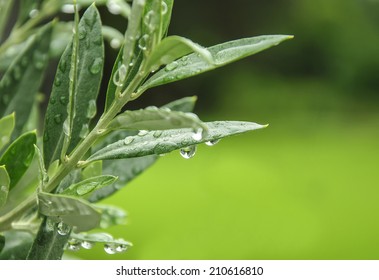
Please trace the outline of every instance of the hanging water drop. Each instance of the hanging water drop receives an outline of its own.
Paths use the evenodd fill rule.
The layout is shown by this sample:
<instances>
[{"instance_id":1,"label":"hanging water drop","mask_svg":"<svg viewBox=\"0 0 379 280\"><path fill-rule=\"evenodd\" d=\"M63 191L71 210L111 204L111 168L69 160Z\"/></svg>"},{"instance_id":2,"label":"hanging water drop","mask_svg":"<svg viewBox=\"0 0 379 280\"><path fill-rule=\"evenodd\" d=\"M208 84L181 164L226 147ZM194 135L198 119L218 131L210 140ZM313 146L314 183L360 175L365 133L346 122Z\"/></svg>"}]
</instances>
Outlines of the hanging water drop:
<instances>
[{"instance_id":1,"label":"hanging water drop","mask_svg":"<svg viewBox=\"0 0 379 280\"><path fill-rule=\"evenodd\" d=\"M54 121L56 124L60 124L62 121L62 115L60 114L58 114L54 116Z\"/></svg>"},{"instance_id":2,"label":"hanging water drop","mask_svg":"<svg viewBox=\"0 0 379 280\"><path fill-rule=\"evenodd\" d=\"M81 247L88 250L91 249L92 249L94 244L92 242L88 241L85 241L85 240L81 242Z\"/></svg>"},{"instance_id":3,"label":"hanging water drop","mask_svg":"<svg viewBox=\"0 0 379 280\"><path fill-rule=\"evenodd\" d=\"M180 154L183 158L188 159L192 158L195 154L197 149L198 148L194 145L180 149Z\"/></svg>"},{"instance_id":4,"label":"hanging water drop","mask_svg":"<svg viewBox=\"0 0 379 280\"><path fill-rule=\"evenodd\" d=\"M37 9L32 9L29 13L29 17L32 18L34 18L38 16L39 12L39 10Z\"/></svg>"},{"instance_id":5,"label":"hanging water drop","mask_svg":"<svg viewBox=\"0 0 379 280\"><path fill-rule=\"evenodd\" d=\"M95 117L97 110L97 106L96 101L92 99L92 100L89 101L87 109L87 115L86 113L87 118L92 119L94 117Z\"/></svg>"},{"instance_id":6,"label":"hanging water drop","mask_svg":"<svg viewBox=\"0 0 379 280\"><path fill-rule=\"evenodd\" d=\"M71 14L75 13L75 6L72 4L66 4L62 6L61 11L64 13Z\"/></svg>"},{"instance_id":7,"label":"hanging water drop","mask_svg":"<svg viewBox=\"0 0 379 280\"><path fill-rule=\"evenodd\" d=\"M57 231L59 235L64 236L68 234L69 234L70 230L70 226L69 226L61 221L61 222L58 223L57 227Z\"/></svg>"},{"instance_id":8,"label":"hanging water drop","mask_svg":"<svg viewBox=\"0 0 379 280\"><path fill-rule=\"evenodd\" d=\"M138 136L143 136L147 135L149 131L145 130L140 130L138 134Z\"/></svg>"},{"instance_id":9,"label":"hanging water drop","mask_svg":"<svg viewBox=\"0 0 379 280\"><path fill-rule=\"evenodd\" d=\"M116 246L113 244L105 244L104 247L104 251L109 254L114 254L118 251L116 251Z\"/></svg>"},{"instance_id":10,"label":"hanging water drop","mask_svg":"<svg viewBox=\"0 0 379 280\"><path fill-rule=\"evenodd\" d=\"M83 139L87 136L89 132L89 128L88 124L83 124L83 125L79 133L79 137Z\"/></svg>"},{"instance_id":11,"label":"hanging water drop","mask_svg":"<svg viewBox=\"0 0 379 280\"><path fill-rule=\"evenodd\" d=\"M128 145L132 143L134 140L134 138L130 136L129 136L125 138L124 141L124 145Z\"/></svg>"},{"instance_id":12,"label":"hanging water drop","mask_svg":"<svg viewBox=\"0 0 379 280\"><path fill-rule=\"evenodd\" d=\"M127 69L125 65L123 64L122 63L116 71L113 77L113 82L116 86L120 87L123 86L123 83L127 73Z\"/></svg>"},{"instance_id":13,"label":"hanging water drop","mask_svg":"<svg viewBox=\"0 0 379 280\"><path fill-rule=\"evenodd\" d=\"M161 12L163 16L164 15L167 13L168 9L167 4L163 1L162 2Z\"/></svg>"},{"instance_id":14,"label":"hanging water drop","mask_svg":"<svg viewBox=\"0 0 379 280\"><path fill-rule=\"evenodd\" d=\"M218 142L219 144L220 139L215 139L217 140L213 140L205 142L205 144L209 146L213 146L217 144Z\"/></svg>"},{"instance_id":15,"label":"hanging water drop","mask_svg":"<svg viewBox=\"0 0 379 280\"><path fill-rule=\"evenodd\" d=\"M179 65L177 61L174 61L172 62L166 66L165 70L168 71L172 71L178 67Z\"/></svg>"},{"instance_id":16,"label":"hanging water drop","mask_svg":"<svg viewBox=\"0 0 379 280\"><path fill-rule=\"evenodd\" d=\"M117 49L120 48L121 44L121 41L119 39L114 38L110 41L110 45L113 49Z\"/></svg>"},{"instance_id":17,"label":"hanging water drop","mask_svg":"<svg viewBox=\"0 0 379 280\"><path fill-rule=\"evenodd\" d=\"M89 69L91 73L95 75L96 74L97 74L101 71L103 62L103 59L101 58L96 58L90 67L90 69Z\"/></svg>"},{"instance_id":18,"label":"hanging water drop","mask_svg":"<svg viewBox=\"0 0 379 280\"><path fill-rule=\"evenodd\" d=\"M203 130L204 129L200 128L196 130L195 130L193 134L192 133L192 138L196 141L200 141L203 137Z\"/></svg>"},{"instance_id":19,"label":"hanging water drop","mask_svg":"<svg viewBox=\"0 0 379 280\"><path fill-rule=\"evenodd\" d=\"M127 251L128 247L128 246L124 244L120 244L116 247L116 251L120 253L123 252Z\"/></svg>"},{"instance_id":20,"label":"hanging water drop","mask_svg":"<svg viewBox=\"0 0 379 280\"><path fill-rule=\"evenodd\" d=\"M150 35L146 34L142 36L138 42L138 46L142 51L146 51L147 49L148 42L149 38L149 36Z\"/></svg>"},{"instance_id":21,"label":"hanging water drop","mask_svg":"<svg viewBox=\"0 0 379 280\"><path fill-rule=\"evenodd\" d=\"M81 246L81 242L75 239L70 239L68 242L68 246L67 248L72 251L76 251L80 250Z\"/></svg>"}]
</instances>

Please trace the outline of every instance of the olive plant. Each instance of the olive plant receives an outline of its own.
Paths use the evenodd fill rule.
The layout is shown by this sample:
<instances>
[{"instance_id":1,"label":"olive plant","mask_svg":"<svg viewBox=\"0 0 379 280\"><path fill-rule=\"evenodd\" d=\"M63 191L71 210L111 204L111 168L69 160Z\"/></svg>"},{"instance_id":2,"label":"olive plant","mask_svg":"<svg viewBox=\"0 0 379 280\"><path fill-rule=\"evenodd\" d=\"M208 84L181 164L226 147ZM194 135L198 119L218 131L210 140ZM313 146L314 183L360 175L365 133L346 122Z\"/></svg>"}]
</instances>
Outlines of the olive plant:
<instances>
[{"instance_id":1,"label":"olive plant","mask_svg":"<svg viewBox=\"0 0 379 280\"><path fill-rule=\"evenodd\" d=\"M102 243L106 253L112 254L126 251L132 243L92 229L103 229L122 223L125 217L124 211L112 205L102 205L100 201L116 192L157 161L159 156L178 149L184 158L191 158L195 153L197 144L215 145L221 138L266 127L252 122L226 121L203 122L192 112L197 97L182 98L158 108L153 106L137 110L128 110L125 105L138 98L151 88L191 77L214 69L272 47L292 37L285 35L260 36L236 40L206 48L186 38L174 35L167 35L174 0L135 0L131 3L120 0L109 0L97 1L97 5L107 5L109 11L127 17L128 23L125 34L102 24L96 5L83 0L76 3L55 0L21 1L17 21L13 22L6 20L15 1L7 0L0 2L2 16L0 20L0 69L4 72L0 82L0 259L61 259L65 250L89 249L96 243ZM97 107L104 66L104 37L110 41L111 46L119 50L106 91L100 100L106 100L101 113ZM41 115L39 90L50 58L60 57L46 110ZM61 10L73 12L73 22L64 22L54 19L45 23ZM40 115L44 116L43 129L39 126ZM86 9L80 20L78 9ZM4 30L13 24L9 34Z\"/></svg>"}]
</instances>

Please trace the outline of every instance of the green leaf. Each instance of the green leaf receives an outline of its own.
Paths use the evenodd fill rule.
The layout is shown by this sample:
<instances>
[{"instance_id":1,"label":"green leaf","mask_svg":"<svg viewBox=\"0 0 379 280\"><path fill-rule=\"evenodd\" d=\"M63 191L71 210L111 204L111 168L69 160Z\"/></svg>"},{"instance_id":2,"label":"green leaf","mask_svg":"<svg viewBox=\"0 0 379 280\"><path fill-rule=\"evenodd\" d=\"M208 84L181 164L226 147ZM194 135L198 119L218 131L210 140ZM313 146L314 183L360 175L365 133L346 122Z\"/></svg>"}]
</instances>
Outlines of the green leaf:
<instances>
[{"instance_id":1,"label":"green leaf","mask_svg":"<svg viewBox=\"0 0 379 280\"><path fill-rule=\"evenodd\" d=\"M86 179L70 186L61 193L63 195L78 197L80 196L84 196L96 190L111 184L117 180L117 177L109 175L100 175L102 176L98 176Z\"/></svg>"},{"instance_id":2,"label":"green leaf","mask_svg":"<svg viewBox=\"0 0 379 280\"><path fill-rule=\"evenodd\" d=\"M14 62L10 66L0 82L0 116L8 115L14 112L16 121L15 128L13 134L13 138L17 137L21 132L29 117L35 97L43 78L48 59L48 53L52 29L52 24L48 24L37 33L29 42L26 48L16 57Z\"/></svg>"},{"instance_id":3,"label":"green leaf","mask_svg":"<svg viewBox=\"0 0 379 280\"><path fill-rule=\"evenodd\" d=\"M11 137L15 124L15 120L14 113L11 114L0 119L0 128L1 126L0 133L0 150L10 141Z\"/></svg>"},{"instance_id":4,"label":"green leaf","mask_svg":"<svg viewBox=\"0 0 379 280\"><path fill-rule=\"evenodd\" d=\"M176 111L172 111L168 108L164 109L160 109L156 107L147 107L149 108L132 111L126 111L120 114L108 125L107 129L114 130L122 129L133 130L163 130L179 128L190 128L197 129L201 128L205 130L208 129L195 114L191 113L185 113Z\"/></svg>"},{"instance_id":5,"label":"green leaf","mask_svg":"<svg viewBox=\"0 0 379 280\"><path fill-rule=\"evenodd\" d=\"M64 136L64 130L70 134L70 145L67 152L69 152L76 146L85 135L88 130L90 120L96 115L96 99L99 91L103 69L104 55L103 39L101 33L101 21L96 7L92 5L87 10L80 21L78 28L78 51L79 63L74 58L74 65L77 69L77 71L72 70L71 61L74 46L70 44L63 54L58 66L50 99L45 118L44 141L44 148L43 146L45 166L47 166L53 161L59 158L62 149ZM70 71L72 75L78 74L76 85L70 85ZM68 119L66 125L69 127L64 127L64 120ZM71 88L73 96L70 97L70 86L75 88Z\"/></svg>"},{"instance_id":6,"label":"green leaf","mask_svg":"<svg viewBox=\"0 0 379 280\"><path fill-rule=\"evenodd\" d=\"M96 208L100 210L101 212L101 216L100 227L103 228L108 228L112 226L125 224L126 214L124 210L120 208L114 206L108 205L96 205Z\"/></svg>"},{"instance_id":7,"label":"green leaf","mask_svg":"<svg viewBox=\"0 0 379 280\"><path fill-rule=\"evenodd\" d=\"M171 19L172 12L174 1L175 0L163 0L163 1L166 6L166 8L163 5L162 10L163 17L162 22L162 32L163 37L166 36ZM166 13L165 10L165 8L166 9Z\"/></svg>"},{"instance_id":8,"label":"green leaf","mask_svg":"<svg viewBox=\"0 0 379 280\"><path fill-rule=\"evenodd\" d=\"M102 161L97 161L90 163L88 166L83 169L82 174L83 179L87 179L93 177L99 176L102 175Z\"/></svg>"},{"instance_id":9,"label":"green leaf","mask_svg":"<svg viewBox=\"0 0 379 280\"><path fill-rule=\"evenodd\" d=\"M47 171L45 167L41 151L40 150L37 145L34 145L35 151L37 155L38 160L39 172L39 179L40 185L42 188L43 191L44 189L44 187L47 182L48 182L49 178Z\"/></svg>"},{"instance_id":10,"label":"green leaf","mask_svg":"<svg viewBox=\"0 0 379 280\"><path fill-rule=\"evenodd\" d=\"M171 151L187 147L206 142L215 141L225 137L250 131L266 127L264 126L249 122L226 121L205 123L208 127L208 132L200 138L194 137L194 133L192 129L178 129L161 131L157 132L157 131L150 132L143 136L131 136L110 145L98 151L89 157L87 161L117 159L138 157L155 154L157 155L169 153Z\"/></svg>"},{"instance_id":11,"label":"green leaf","mask_svg":"<svg viewBox=\"0 0 379 280\"><path fill-rule=\"evenodd\" d=\"M0 166L0 208L2 208L5 204L7 200L8 194L9 193L10 179L7 171L5 167L6 166Z\"/></svg>"},{"instance_id":12,"label":"green leaf","mask_svg":"<svg viewBox=\"0 0 379 280\"><path fill-rule=\"evenodd\" d=\"M90 197L88 201L96 202L105 198L124 187L131 181L148 168L155 163L158 158L157 154L137 158L113 160L103 162L103 173L113 174L118 176L118 180L111 185L95 191ZM185 112L189 112L193 111L197 98L193 96L194 97L187 97L174 101L163 106L162 108L167 108L173 110ZM116 141L123 138L132 136L137 133L127 131L117 131L112 133L103 141L101 146L98 147L99 150Z\"/></svg>"},{"instance_id":13,"label":"green leaf","mask_svg":"<svg viewBox=\"0 0 379 280\"><path fill-rule=\"evenodd\" d=\"M31 17L33 17L38 14L39 8L42 1L40 0L31 1L29 0L21 0L20 2L20 6L17 20L16 25L17 26L19 26L23 24L27 21L31 19ZM36 12L37 13L33 14L32 10L35 10Z\"/></svg>"},{"instance_id":14,"label":"green leaf","mask_svg":"<svg viewBox=\"0 0 379 280\"><path fill-rule=\"evenodd\" d=\"M149 71L158 69L161 65L168 65L179 58L185 55L193 52L201 56L206 61L211 64L213 63L213 58L210 52L206 49L186 38L178 36L170 36L163 39L156 47L148 58L146 64L146 68ZM175 67L175 63L168 67Z\"/></svg>"},{"instance_id":15,"label":"green leaf","mask_svg":"<svg viewBox=\"0 0 379 280\"><path fill-rule=\"evenodd\" d=\"M5 237L2 235L0 235L0 255L5 245Z\"/></svg>"},{"instance_id":16,"label":"green leaf","mask_svg":"<svg viewBox=\"0 0 379 280\"><path fill-rule=\"evenodd\" d=\"M210 64L202 57L195 53L183 57L166 66L151 77L140 87L139 92L142 92L149 88L180 80L200 74L204 72L212 70L248 56L252 55L276 45L284 41L292 38L292 36L284 35L269 35L265 36L261 36L241 39L224 43L210 47L208 50L211 54L215 64Z\"/></svg>"},{"instance_id":17,"label":"green leaf","mask_svg":"<svg viewBox=\"0 0 379 280\"><path fill-rule=\"evenodd\" d=\"M22 135L18 138L9 146L0 159L0 165L5 165L9 175L10 181L10 190L14 187L21 178L31 164L35 151L34 146L36 143L36 132L32 131Z\"/></svg>"},{"instance_id":18,"label":"green leaf","mask_svg":"<svg viewBox=\"0 0 379 280\"><path fill-rule=\"evenodd\" d=\"M20 231L6 231L4 233L5 241L5 245L3 249L0 253L0 260L25 260L33 242L34 236L28 232Z\"/></svg>"},{"instance_id":19,"label":"green leaf","mask_svg":"<svg viewBox=\"0 0 379 280\"><path fill-rule=\"evenodd\" d=\"M77 232L90 230L99 226L100 218L100 213L89 203L84 200L60 194L40 193L38 194L39 208L40 213L46 216L53 217L58 217L66 224L75 227Z\"/></svg>"},{"instance_id":20,"label":"green leaf","mask_svg":"<svg viewBox=\"0 0 379 280\"><path fill-rule=\"evenodd\" d=\"M60 260L64 252L64 247L68 240L71 234L60 234L58 230L57 223L53 218L45 217L35 238L28 255L27 256L27 260Z\"/></svg>"},{"instance_id":21,"label":"green leaf","mask_svg":"<svg viewBox=\"0 0 379 280\"><path fill-rule=\"evenodd\" d=\"M121 32L116 29L112 27L103 25L102 28L102 33L105 40L109 41L110 44L112 48L117 49L121 47L124 37L124 36Z\"/></svg>"},{"instance_id":22,"label":"green leaf","mask_svg":"<svg viewBox=\"0 0 379 280\"><path fill-rule=\"evenodd\" d=\"M14 1L12 0L3 0L5 1L0 1L0 9L1 13L0 22L0 41L3 41L3 33L5 30L6 25L8 21L9 16L11 15L10 11L12 7L12 3L14 3ZM29 2L31 2L30 0Z\"/></svg>"}]
</instances>

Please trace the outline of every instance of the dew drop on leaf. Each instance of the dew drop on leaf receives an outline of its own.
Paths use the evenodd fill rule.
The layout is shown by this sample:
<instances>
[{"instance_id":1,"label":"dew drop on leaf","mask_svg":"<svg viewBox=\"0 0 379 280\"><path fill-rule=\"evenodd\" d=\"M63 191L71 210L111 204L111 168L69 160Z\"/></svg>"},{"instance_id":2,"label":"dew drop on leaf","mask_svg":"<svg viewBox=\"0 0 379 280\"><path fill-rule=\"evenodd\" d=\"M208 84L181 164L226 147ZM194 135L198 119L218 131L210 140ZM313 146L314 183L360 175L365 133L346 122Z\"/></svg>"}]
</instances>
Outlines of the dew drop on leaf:
<instances>
[{"instance_id":1,"label":"dew drop on leaf","mask_svg":"<svg viewBox=\"0 0 379 280\"><path fill-rule=\"evenodd\" d=\"M59 68L63 74L66 70L67 64L68 63L64 60L61 60L63 61L60 61L59 66Z\"/></svg>"},{"instance_id":2,"label":"dew drop on leaf","mask_svg":"<svg viewBox=\"0 0 379 280\"><path fill-rule=\"evenodd\" d=\"M208 146L213 146L220 142L220 139L216 139L216 140L207 141L204 143Z\"/></svg>"},{"instance_id":3,"label":"dew drop on leaf","mask_svg":"<svg viewBox=\"0 0 379 280\"><path fill-rule=\"evenodd\" d=\"M145 16L144 19L144 23L147 28L150 32L152 32L157 29L158 25L158 21L159 19L157 15L154 11L150 10Z\"/></svg>"},{"instance_id":4,"label":"dew drop on leaf","mask_svg":"<svg viewBox=\"0 0 379 280\"><path fill-rule=\"evenodd\" d=\"M120 244L116 247L116 251L120 253L123 252L127 251L128 247L128 246L124 244Z\"/></svg>"},{"instance_id":5,"label":"dew drop on leaf","mask_svg":"<svg viewBox=\"0 0 379 280\"><path fill-rule=\"evenodd\" d=\"M83 124L81 129L79 133L79 137L83 139L84 138L88 135L89 131L89 127L88 124Z\"/></svg>"},{"instance_id":6,"label":"dew drop on leaf","mask_svg":"<svg viewBox=\"0 0 379 280\"><path fill-rule=\"evenodd\" d=\"M96 74L98 74L102 68L102 64L103 62L102 58L96 58L90 67L90 72L95 75Z\"/></svg>"},{"instance_id":7,"label":"dew drop on leaf","mask_svg":"<svg viewBox=\"0 0 379 280\"><path fill-rule=\"evenodd\" d=\"M165 70L168 71L172 71L177 68L179 64L178 63L177 61L174 61L172 62L166 66Z\"/></svg>"},{"instance_id":8,"label":"dew drop on leaf","mask_svg":"<svg viewBox=\"0 0 379 280\"><path fill-rule=\"evenodd\" d=\"M87 34L86 30L84 28L80 28L82 29L79 29L78 36L79 39L81 40L85 38Z\"/></svg>"},{"instance_id":9,"label":"dew drop on leaf","mask_svg":"<svg viewBox=\"0 0 379 280\"><path fill-rule=\"evenodd\" d=\"M196 145L194 145L180 149L180 154L183 158L188 159L192 158L195 154L197 149Z\"/></svg>"},{"instance_id":10,"label":"dew drop on leaf","mask_svg":"<svg viewBox=\"0 0 379 280\"><path fill-rule=\"evenodd\" d=\"M89 101L87 109L87 118L92 119L94 117L95 117L97 110L96 106L96 101L93 99Z\"/></svg>"},{"instance_id":11,"label":"dew drop on leaf","mask_svg":"<svg viewBox=\"0 0 379 280\"><path fill-rule=\"evenodd\" d=\"M138 134L138 136L146 136L144 135L148 134L149 131L145 130L140 130Z\"/></svg>"},{"instance_id":12,"label":"dew drop on leaf","mask_svg":"<svg viewBox=\"0 0 379 280\"><path fill-rule=\"evenodd\" d=\"M124 141L124 145L128 145L132 143L134 140L134 138L130 136L129 136L125 138Z\"/></svg>"},{"instance_id":13,"label":"dew drop on leaf","mask_svg":"<svg viewBox=\"0 0 379 280\"><path fill-rule=\"evenodd\" d=\"M104 245L104 251L108 254L114 254L118 251L116 251L116 246L113 244L108 244L108 243Z\"/></svg>"},{"instance_id":14,"label":"dew drop on leaf","mask_svg":"<svg viewBox=\"0 0 379 280\"><path fill-rule=\"evenodd\" d=\"M60 114L58 114L54 116L54 121L56 124L60 124L62 121L62 115Z\"/></svg>"},{"instance_id":15,"label":"dew drop on leaf","mask_svg":"<svg viewBox=\"0 0 379 280\"><path fill-rule=\"evenodd\" d=\"M93 244L94 246L93 242L86 241L82 241L81 243L81 247L85 249L89 249L88 250L93 248Z\"/></svg>"},{"instance_id":16,"label":"dew drop on leaf","mask_svg":"<svg viewBox=\"0 0 379 280\"><path fill-rule=\"evenodd\" d=\"M167 13L168 9L167 4L163 1L162 2L161 12L163 16L164 15Z\"/></svg>"},{"instance_id":17,"label":"dew drop on leaf","mask_svg":"<svg viewBox=\"0 0 379 280\"><path fill-rule=\"evenodd\" d=\"M32 18L34 18L38 16L39 12L39 10L37 9L32 9L29 13L29 17Z\"/></svg>"},{"instance_id":18,"label":"dew drop on leaf","mask_svg":"<svg viewBox=\"0 0 379 280\"><path fill-rule=\"evenodd\" d=\"M76 251L80 250L81 246L81 242L75 239L70 239L68 242L68 246L67 248L71 251Z\"/></svg>"},{"instance_id":19,"label":"dew drop on leaf","mask_svg":"<svg viewBox=\"0 0 379 280\"><path fill-rule=\"evenodd\" d=\"M200 128L196 130L195 130L193 134L192 133L192 138L196 141L200 141L203 137L203 130L204 129Z\"/></svg>"},{"instance_id":20,"label":"dew drop on leaf","mask_svg":"<svg viewBox=\"0 0 379 280\"><path fill-rule=\"evenodd\" d=\"M159 138L162 134L162 131L158 131L160 130L156 131L153 133L153 135L155 138Z\"/></svg>"},{"instance_id":21,"label":"dew drop on leaf","mask_svg":"<svg viewBox=\"0 0 379 280\"><path fill-rule=\"evenodd\" d=\"M57 226L57 230L58 234L64 236L68 234L69 234L70 230L70 227L66 224L61 221L62 222L59 222Z\"/></svg>"},{"instance_id":22,"label":"dew drop on leaf","mask_svg":"<svg viewBox=\"0 0 379 280\"><path fill-rule=\"evenodd\" d=\"M146 51L147 50L147 46L149 38L149 36L150 35L146 34L142 36L138 42L138 46L142 51Z\"/></svg>"},{"instance_id":23,"label":"dew drop on leaf","mask_svg":"<svg viewBox=\"0 0 379 280\"><path fill-rule=\"evenodd\" d=\"M57 76L54 81L54 85L58 87L61 85L61 78L60 80L59 76Z\"/></svg>"},{"instance_id":24,"label":"dew drop on leaf","mask_svg":"<svg viewBox=\"0 0 379 280\"><path fill-rule=\"evenodd\" d=\"M60 103L63 105L67 105L67 97L65 96L61 96L59 99Z\"/></svg>"},{"instance_id":25,"label":"dew drop on leaf","mask_svg":"<svg viewBox=\"0 0 379 280\"><path fill-rule=\"evenodd\" d=\"M125 65L123 64L121 64L116 71L113 77L113 82L116 86L120 87L122 86L127 73L127 69Z\"/></svg>"}]
</instances>

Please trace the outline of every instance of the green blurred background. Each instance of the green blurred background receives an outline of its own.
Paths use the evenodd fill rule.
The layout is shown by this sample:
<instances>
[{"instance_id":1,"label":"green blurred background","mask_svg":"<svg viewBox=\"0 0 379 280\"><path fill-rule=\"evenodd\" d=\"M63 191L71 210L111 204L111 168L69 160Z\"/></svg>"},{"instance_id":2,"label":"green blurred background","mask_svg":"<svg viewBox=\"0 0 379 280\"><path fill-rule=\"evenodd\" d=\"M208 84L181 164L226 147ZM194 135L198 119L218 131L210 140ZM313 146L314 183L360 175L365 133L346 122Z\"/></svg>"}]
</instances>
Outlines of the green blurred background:
<instances>
[{"instance_id":1,"label":"green blurred background","mask_svg":"<svg viewBox=\"0 0 379 280\"><path fill-rule=\"evenodd\" d=\"M126 254L106 255L99 244L91 251L80 250L75 256L88 259L340 259L379 259L379 148L378 144L379 136L379 2L367 0L271 0L267 1L249 0L226 1L214 0L176 1L170 33L186 36L205 46L243 37L267 34L294 34L295 39L227 67L181 82L153 89L132 106L160 105L182 96L197 95L199 99L196 111L203 120L245 120L271 124L268 128L224 140L214 147L200 146L194 159L184 160L176 152L161 158L158 163L106 202L123 207L129 214L127 225L114 227L110 232L117 237L123 237L135 244ZM126 23L103 10L103 19L121 27ZM117 53L111 51L106 54L111 61Z\"/></svg>"}]
</instances>

